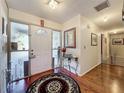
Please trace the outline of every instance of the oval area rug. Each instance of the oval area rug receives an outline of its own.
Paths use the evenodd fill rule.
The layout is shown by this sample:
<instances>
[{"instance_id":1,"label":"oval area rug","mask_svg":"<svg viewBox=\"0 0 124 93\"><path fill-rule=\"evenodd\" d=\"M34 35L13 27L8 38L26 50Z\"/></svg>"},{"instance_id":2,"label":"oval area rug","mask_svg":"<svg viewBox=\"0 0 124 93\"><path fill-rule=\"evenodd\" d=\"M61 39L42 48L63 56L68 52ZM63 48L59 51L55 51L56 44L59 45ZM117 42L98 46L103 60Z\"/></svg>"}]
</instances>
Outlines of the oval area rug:
<instances>
[{"instance_id":1,"label":"oval area rug","mask_svg":"<svg viewBox=\"0 0 124 93\"><path fill-rule=\"evenodd\" d=\"M38 79L31 84L28 89L26 93L81 93L80 90L79 86L75 80L68 76L60 73L58 74L59 73L55 74L48 75Z\"/></svg>"}]
</instances>

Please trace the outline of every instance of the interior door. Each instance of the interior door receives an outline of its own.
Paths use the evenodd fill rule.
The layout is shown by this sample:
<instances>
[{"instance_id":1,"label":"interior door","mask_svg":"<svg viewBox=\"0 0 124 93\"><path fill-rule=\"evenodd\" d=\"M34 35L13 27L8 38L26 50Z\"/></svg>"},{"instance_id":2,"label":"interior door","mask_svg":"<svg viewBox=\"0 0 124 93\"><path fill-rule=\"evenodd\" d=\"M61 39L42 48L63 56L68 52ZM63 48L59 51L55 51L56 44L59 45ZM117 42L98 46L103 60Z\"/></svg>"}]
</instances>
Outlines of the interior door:
<instances>
[{"instance_id":1,"label":"interior door","mask_svg":"<svg viewBox=\"0 0 124 93\"><path fill-rule=\"evenodd\" d=\"M52 31L49 29L43 28L36 26L31 25L30 41L30 46L31 44L30 50L30 54L31 70L31 74L34 74L42 72L48 70L52 68L51 66L52 62L52 51L51 53L52 49L52 39L51 34L52 36Z\"/></svg>"}]
</instances>

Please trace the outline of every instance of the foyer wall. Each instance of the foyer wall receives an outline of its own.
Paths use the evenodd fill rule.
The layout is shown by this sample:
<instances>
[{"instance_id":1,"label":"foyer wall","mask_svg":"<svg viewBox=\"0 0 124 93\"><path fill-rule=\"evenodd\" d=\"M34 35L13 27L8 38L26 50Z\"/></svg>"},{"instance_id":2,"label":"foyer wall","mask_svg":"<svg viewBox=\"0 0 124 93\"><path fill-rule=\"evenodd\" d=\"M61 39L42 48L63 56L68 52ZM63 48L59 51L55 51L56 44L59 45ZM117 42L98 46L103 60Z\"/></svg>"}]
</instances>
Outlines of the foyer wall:
<instances>
[{"instance_id":1,"label":"foyer wall","mask_svg":"<svg viewBox=\"0 0 124 93\"><path fill-rule=\"evenodd\" d=\"M81 77L83 75L96 66L101 63L101 38L100 40L101 32L100 34L101 29L99 28L93 23L86 18L80 15L78 15L74 17L68 21L63 24L63 32L71 28L76 27L76 35L77 39L76 37L77 44L76 42L77 47L74 49L71 48L67 48L67 54L70 53L68 54L73 54L73 55L78 57L79 59L79 69L78 73ZM96 46L91 46L91 33L94 33L98 35L98 45Z\"/></svg>"},{"instance_id":2,"label":"foyer wall","mask_svg":"<svg viewBox=\"0 0 124 93\"><path fill-rule=\"evenodd\" d=\"M80 51L81 49L80 54L80 74L83 75L89 71L89 70L93 69L93 68L101 63L101 32L100 34L101 29L89 20L86 18L82 16L80 18L81 21L80 22L81 26L80 24L80 32L81 30L80 35L81 33L80 38L80 44L81 48ZM95 33L98 37L98 42L97 46L91 46L91 33Z\"/></svg>"},{"instance_id":3,"label":"foyer wall","mask_svg":"<svg viewBox=\"0 0 124 93\"><path fill-rule=\"evenodd\" d=\"M79 72L78 70L79 75L83 75L97 65L101 63L101 49L100 51L101 47L100 34L101 29L98 27L96 25L86 18L80 15L78 15L74 17L62 24L59 24L55 22L49 21L45 19L45 27L49 27L55 29L62 30L63 32L71 28L76 27L76 38L77 36L76 43L76 48L74 49L69 48L67 49L67 53L72 54L74 55L72 56L77 56L79 59ZM10 18L21 22L26 22L24 23L39 25L39 20L41 20L41 18L35 16L19 11L12 9L10 9L10 13L9 16ZM98 36L98 46L91 46L91 33L96 33ZM64 40L64 35L62 32L62 40ZM65 46L62 43L63 47Z\"/></svg>"},{"instance_id":4,"label":"foyer wall","mask_svg":"<svg viewBox=\"0 0 124 93\"><path fill-rule=\"evenodd\" d=\"M76 27L76 48L69 48L67 49L67 53L73 54L75 56L79 56L80 52L80 41L79 43L80 39L80 15L78 15L74 17L67 21L63 24L63 31L62 29L63 32L69 29ZM63 35L62 37L64 37L64 32ZM63 41L64 42L64 38L62 39ZM64 43L61 45L63 45L64 48Z\"/></svg>"},{"instance_id":5,"label":"foyer wall","mask_svg":"<svg viewBox=\"0 0 124 93\"><path fill-rule=\"evenodd\" d=\"M52 21L42 18L39 17L34 15L30 14L20 11L10 8L9 11L9 18L15 21L19 21L20 22L29 24L34 25L39 25L40 27L40 20L44 20L45 22L44 26L48 28L56 29L57 30L61 30L62 29L62 25L58 23Z\"/></svg>"}]
</instances>

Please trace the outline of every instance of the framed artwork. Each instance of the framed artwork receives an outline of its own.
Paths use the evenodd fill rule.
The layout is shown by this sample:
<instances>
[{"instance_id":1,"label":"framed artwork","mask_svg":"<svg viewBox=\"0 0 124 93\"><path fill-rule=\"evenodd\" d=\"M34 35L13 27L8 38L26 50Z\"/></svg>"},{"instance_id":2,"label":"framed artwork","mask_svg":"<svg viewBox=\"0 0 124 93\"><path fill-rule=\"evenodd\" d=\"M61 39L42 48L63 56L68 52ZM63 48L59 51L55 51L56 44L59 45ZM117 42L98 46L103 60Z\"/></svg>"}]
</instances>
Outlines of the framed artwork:
<instances>
[{"instance_id":1,"label":"framed artwork","mask_svg":"<svg viewBox=\"0 0 124 93\"><path fill-rule=\"evenodd\" d=\"M64 47L67 48L76 48L76 28L71 28L73 29L70 29L66 31L64 31Z\"/></svg>"},{"instance_id":2,"label":"framed artwork","mask_svg":"<svg viewBox=\"0 0 124 93\"><path fill-rule=\"evenodd\" d=\"M43 27L44 27L44 20L40 20L40 26Z\"/></svg>"},{"instance_id":3,"label":"framed artwork","mask_svg":"<svg viewBox=\"0 0 124 93\"><path fill-rule=\"evenodd\" d=\"M112 45L124 45L124 39L122 38L113 38L112 41Z\"/></svg>"},{"instance_id":4,"label":"framed artwork","mask_svg":"<svg viewBox=\"0 0 124 93\"><path fill-rule=\"evenodd\" d=\"M2 18L2 34L4 34L5 28L5 21L3 17Z\"/></svg>"},{"instance_id":5,"label":"framed artwork","mask_svg":"<svg viewBox=\"0 0 124 93\"><path fill-rule=\"evenodd\" d=\"M91 34L91 46L97 46L98 40L98 36L96 34L92 33Z\"/></svg>"}]
</instances>

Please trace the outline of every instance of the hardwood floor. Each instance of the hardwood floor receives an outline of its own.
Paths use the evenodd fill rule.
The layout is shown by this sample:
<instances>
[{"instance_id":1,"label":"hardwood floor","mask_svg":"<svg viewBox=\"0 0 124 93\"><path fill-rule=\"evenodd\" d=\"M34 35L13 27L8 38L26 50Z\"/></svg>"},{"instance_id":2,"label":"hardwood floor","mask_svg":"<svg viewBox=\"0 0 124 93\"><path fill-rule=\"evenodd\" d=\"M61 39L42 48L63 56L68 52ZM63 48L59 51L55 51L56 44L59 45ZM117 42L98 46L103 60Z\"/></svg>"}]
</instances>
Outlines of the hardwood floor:
<instances>
[{"instance_id":1,"label":"hardwood floor","mask_svg":"<svg viewBox=\"0 0 124 93\"><path fill-rule=\"evenodd\" d=\"M88 89L93 89L93 90L97 92L95 93L124 93L124 67L112 65L111 65L102 64L98 66L94 69L82 77L83 84L84 83L90 88Z\"/></svg>"},{"instance_id":2,"label":"hardwood floor","mask_svg":"<svg viewBox=\"0 0 124 93\"><path fill-rule=\"evenodd\" d=\"M111 65L103 64L101 64L85 75L81 77L77 76L66 70L61 68L55 69L54 71L52 70L39 74L23 79L15 82L11 83L9 87L8 86L9 92L7 93L25 93L25 92L30 84L35 80L42 76L56 72L56 73L59 72L69 75L77 81L80 87L81 91L81 93L124 93L124 67Z\"/></svg>"}]
</instances>

